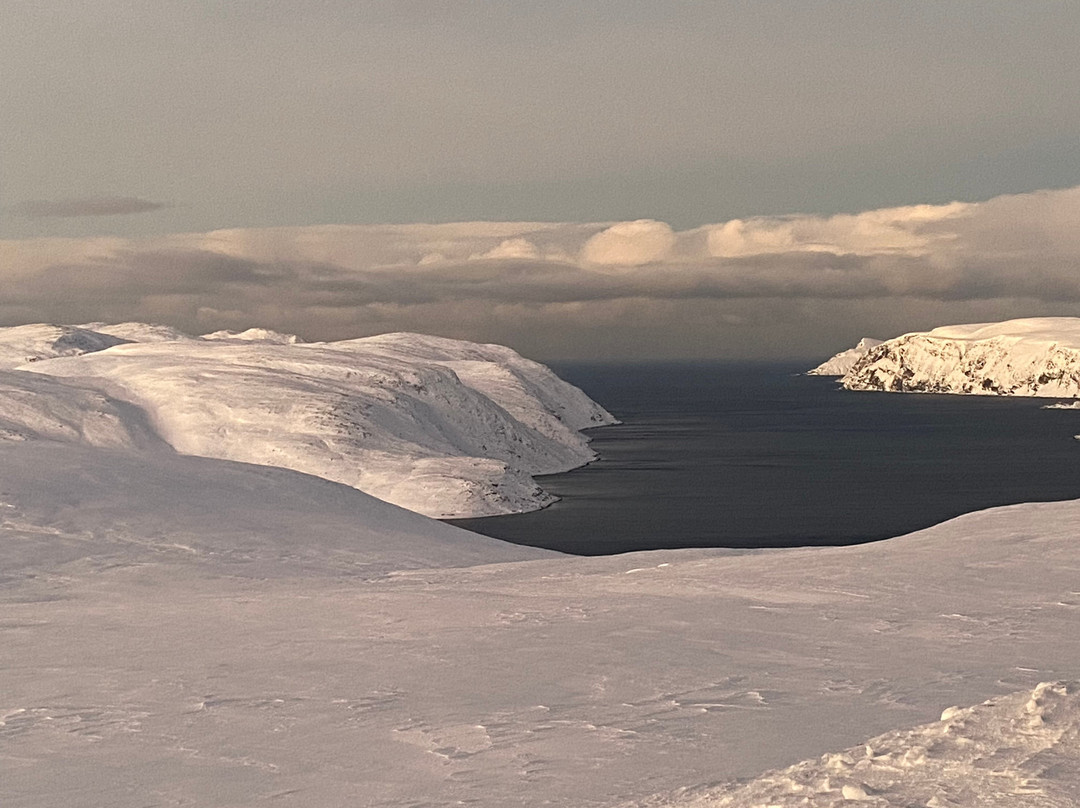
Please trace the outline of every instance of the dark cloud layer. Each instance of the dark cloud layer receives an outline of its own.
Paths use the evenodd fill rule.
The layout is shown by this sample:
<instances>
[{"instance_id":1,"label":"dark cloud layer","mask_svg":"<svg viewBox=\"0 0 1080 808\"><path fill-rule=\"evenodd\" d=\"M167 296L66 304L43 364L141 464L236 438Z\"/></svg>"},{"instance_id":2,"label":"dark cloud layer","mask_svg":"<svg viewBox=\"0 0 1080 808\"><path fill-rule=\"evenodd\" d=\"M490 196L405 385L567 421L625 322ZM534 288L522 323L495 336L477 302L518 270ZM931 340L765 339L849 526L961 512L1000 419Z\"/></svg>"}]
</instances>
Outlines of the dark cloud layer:
<instances>
[{"instance_id":1,"label":"dark cloud layer","mask_svg":"<svg viewBox=\"0 0 1080 808\"><path fill-rule=\"evenodd\" d=\"M17 215L36 219L92 217L126 215L156 211L168 207L165 203L161 203L134 197L95 197L87 198L48 200L27 200L15 206L14 211Z\"/></svg>"}]
</instances>

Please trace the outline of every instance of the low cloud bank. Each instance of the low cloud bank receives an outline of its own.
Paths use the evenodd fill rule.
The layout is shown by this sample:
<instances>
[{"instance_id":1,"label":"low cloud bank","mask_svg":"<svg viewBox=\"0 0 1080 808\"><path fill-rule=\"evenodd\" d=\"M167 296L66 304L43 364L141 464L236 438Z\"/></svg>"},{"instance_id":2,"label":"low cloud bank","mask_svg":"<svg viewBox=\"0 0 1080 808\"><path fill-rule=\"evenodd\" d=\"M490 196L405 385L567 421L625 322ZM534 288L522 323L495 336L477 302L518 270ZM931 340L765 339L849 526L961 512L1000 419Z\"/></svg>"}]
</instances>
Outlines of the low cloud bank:
<instances>
[{"instance_id":1,"label":"low cloud bank","mask_svg":"<svg viewBox=\"0 0 1080 808\"><path fill-rule=\"evenodd\" d=\"M908 206L832 216L753 217L677 232L654 220L599 224L505 223L476 222L437 225L339 226L228 230L145 239L46 239L0 242L0 324L46 321L152 320L196 331L261 325L319 340L408 328L473 339L502 341L543 357L635 357L814 356L865 335L884 336L948 322L1080 312L1080 188L998 197L985 202Z\"/></svg>"}]
</instances>

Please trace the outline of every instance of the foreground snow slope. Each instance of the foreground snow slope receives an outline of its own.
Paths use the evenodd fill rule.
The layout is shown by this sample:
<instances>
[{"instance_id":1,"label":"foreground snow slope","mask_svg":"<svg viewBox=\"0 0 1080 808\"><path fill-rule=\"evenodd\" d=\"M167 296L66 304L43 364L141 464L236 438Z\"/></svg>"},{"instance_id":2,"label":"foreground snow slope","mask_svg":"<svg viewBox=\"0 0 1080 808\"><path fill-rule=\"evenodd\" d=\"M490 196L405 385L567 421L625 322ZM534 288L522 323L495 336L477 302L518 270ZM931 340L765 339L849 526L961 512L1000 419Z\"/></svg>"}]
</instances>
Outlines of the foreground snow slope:
<instances>
[{"instance_id":1,"label":"foreground snow slope","mask_svg":"<svg viewBox=\"0 0 1080 808\"><path fill-rule=\"evenodd\" d=\"M976 805L986 808L1013 808L1019 806L1054 808L1077 804L1080 797L1080 683L1040 683L1034 690L1015 693L968 708L951 707L944 711L940 720L913 729L888 732L861 745L765 775L749 783L686 792L646 802L649 806L677 808L787 808L821 808L854 804L882 808L890 807Z\"/></svg>"},{"instance_id":2,"label":"foreground snow slope","mask_svg":"<svg viewBox=\"0 0 1080 808\"><path fill-rule=\"evenodd\" d=\"M849 389L903 392L928 392L1059 397L1080 397L1080 319L1059 317L1022 319L995 323L948 326L904 335L875 346L853 365L843 378L843 385Z\"/></svg>"},{"instance_id":3,"label":"foreground snow slope","mask_svg":"<svg viewBox=\"0 0 1080 808\"><path fill-rule=\"evenodd\" d=\"M7 808L173 805L228 806L595 806L665 799L678 787L757 777L888 732L934 722L945 709L1076 677L1080 664L1079 503L1023 505L977 513L901 539L870 545L767 552L671 551L602 558L568 558L477 537L374 500L356 490L286 470L177 455L166 448L120 449L41 439L0 442L0 802ZM873 749L912 764L888 787L886 769L856 782L854 765L836 776L835 802L846 783L908 795L918 805L947 758L980 777L979 788L999 793L995 804L960 788L936 805L1041 805L1080 805L1075 768L1077 715L1063 696L1042 715L1061 735L1040 754L1032 751L1049 734L1006 698L998 718L949 720L988 754L974 763L944 726L888 736ZM771 793L775 772L752 794ZM1020 781L1042 766L1031 790ZM1037 802L1036 785L1058 802Z\"/></svg>"},{"instance_id":4,"label":"foreground snow slope","mask_svg":"<svg viewBox=\"0 0 1080 808\"><path fill-rule=\"evenodd\" d=\"M137 324L101 328L102 339L117 340L107 330L136 341L78 355L21 365L21 370L81 380L143 409L163 439L182 453L291 468L356 487L382 499L431 516L480 516L531 510L553 501L532 479L532 475L565 471L595 458L579 429L615 422L606 411L543 366L526 360L507 348L401 333L335 343L297 344L295 338L255 329L239 334L214 334L202 339L172 337L167 329Z\"/></svg>"},{"instance_id":5,"label":"foreground snow slope","mask_svg":"<svg viewBox=\"0 0 1080 808\"><path fill-rule=\"evenodd\" d=\"M166 446L140 451L49 440L0 442L0 583L0 597L13 593L12 585L38 580L62 596L68 581L108 570L180 565L207 575L233 579L325 575L376 577L392 570L451 566L546 557L553 554L512 545L461 530L382 501L351 488L289 470L178 455Z\"/></svg>"}]
</instances>

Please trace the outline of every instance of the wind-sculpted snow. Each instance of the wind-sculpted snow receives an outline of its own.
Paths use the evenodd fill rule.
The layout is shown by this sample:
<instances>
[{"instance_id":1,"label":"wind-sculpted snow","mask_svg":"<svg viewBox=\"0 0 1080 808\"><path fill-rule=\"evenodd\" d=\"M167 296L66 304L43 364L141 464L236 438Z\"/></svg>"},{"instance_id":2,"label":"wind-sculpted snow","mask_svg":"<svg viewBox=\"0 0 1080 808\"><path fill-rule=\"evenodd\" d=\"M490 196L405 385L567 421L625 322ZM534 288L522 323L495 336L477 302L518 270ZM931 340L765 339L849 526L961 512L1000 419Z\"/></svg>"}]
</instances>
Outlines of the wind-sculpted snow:
<instances>
[{"instance_id":1,"label":"wind-sculpted snow","mask_svg":"<svg viewBox=\"0 0 1080 808\"><path fill-rule=\"evenodd\" d=\"M857 747L763 775L749 783L685 793L633 804L658 808L832 808L855 805L876 808L975 806L982 808L1056 808L1079 805L1080 792L1080 683L1047 682L1029 690L993 699L975 707L946 709L939 721L878 736Z\"/></svg>"},{"instance_id":2,"label":"wind-sculpted snow","mask_svg":"<svg viewBox=\"0 0 1080 808\"><path fill-rule=\"evenodd\" d=\"M868 353L870 349L881 344L882 340L865 337L859 341L855 347L840 352L808 372L809 375L842 376L849 372L854 365Z\"/></svg>"},{"instance_id":3,"label":"wind-sculpted snow","mask_svg":"<svg viewBox=\"0 0 1080 808\"><path fill-rule=\"evenodd\" d=\"M565 471L595 458L579 429L613 422L611 415L546 369L505 348L401 334L335 343L299 344L261 333L210 339L131 343L108 351L26 365L22 369L55 376L82 378L144 409L163 439L181 453L291 468L352 486L395 504L432 516L476 516L532 510L553 501L532 479L532 475Z\"/></svg>"},{"instance_id":4,"label":"wind-sculpted snow","mask_svg":"<svg viewBox=\"0 0 1080 808\"><path fill-rule=\"evenodd\" d=\"M1033 318L995 323L940 327L929 332L906 334L873 347L851 367L841 382L847 389L898 392L925 392L992 395L1015 395L1072 398L1080 396L1080 318Z\"/></svg>"}]
</instances>

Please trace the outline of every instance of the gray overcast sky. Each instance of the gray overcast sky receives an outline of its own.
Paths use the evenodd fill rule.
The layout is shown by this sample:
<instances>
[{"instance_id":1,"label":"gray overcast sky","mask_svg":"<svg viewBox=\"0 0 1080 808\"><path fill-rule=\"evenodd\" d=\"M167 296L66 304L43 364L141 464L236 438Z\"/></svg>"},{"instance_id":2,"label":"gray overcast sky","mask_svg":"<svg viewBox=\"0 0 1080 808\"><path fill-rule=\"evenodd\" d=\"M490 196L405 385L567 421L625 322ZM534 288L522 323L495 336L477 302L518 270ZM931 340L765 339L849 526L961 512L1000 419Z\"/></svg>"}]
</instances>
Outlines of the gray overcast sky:
<instances>
[{"instance_id":1,"label":"gray overcast sky","mask_svg":"<svg viewBox=\"0 0 1080 808\"><path fill-rule=\"evenodd\" d=\"M815 2L811 0L562 2L391 0L368 2L4 0L0 30L0 237L117 234L132 236L247 226L470 220L600 221L651 217L681 228L753 214L853 211L894 204L986 199L997 194L1080 184L1080 2Z\"/></svg>"}]
</instances>

